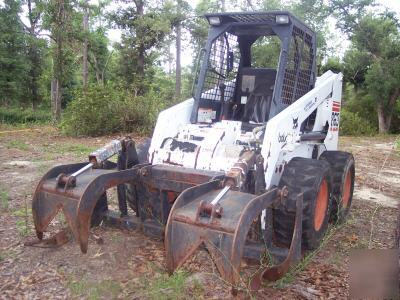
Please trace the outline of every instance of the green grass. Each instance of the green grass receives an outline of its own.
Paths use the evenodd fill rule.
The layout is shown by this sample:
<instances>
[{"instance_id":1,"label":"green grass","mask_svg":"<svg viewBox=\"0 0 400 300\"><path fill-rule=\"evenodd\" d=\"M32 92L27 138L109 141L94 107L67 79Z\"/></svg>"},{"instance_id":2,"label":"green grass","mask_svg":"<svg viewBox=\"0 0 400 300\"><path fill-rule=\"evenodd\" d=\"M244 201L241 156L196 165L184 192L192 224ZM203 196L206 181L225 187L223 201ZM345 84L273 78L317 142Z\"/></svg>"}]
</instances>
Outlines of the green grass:
<instances>
[{"instance_id":1,"label":"green grass","mask_svg":"<svg viewBox=\"0 0 400 300\"><path fill-rule=\"evenodd\" d=\"M51 122L51 113L49 108L37 108L35 111L30 108L16 107L0 107L0 123L7 124L43 124Z\"/></svg>"},{"instance_id":2,"label":"green grass","mask_svg":"<svg viewBox=\"0 0 400 300\"><path fill-rule=\"evenodd\" d=\"M6 144L6 147L9 149L16 149L26 151L29 149L28 145L24 142L20 140L12 140Z\"/></svg>"},{"instance_id":3,"label":"green grass","mask_svg":"<svg viewBox=\"0 0 400 300\"><path fill-rule=\"evenodd\" d=\"M37 167L37 169L40 174L44 174L51 168L51 164L47 163L39 163Z\"/></svg>"},{"instance_id":4,"label":"green grass","mask_svg":"<svg viewBox=\"0 0 400 300\"><path fill-rule=\"evenodd\" d=\"M184 271L180 270L170 276L165 273L155 279L150 280L146 278L143 279L143 284L146 288L140 293L146 298L155 299L184 299L189 298L185 291L185 284L186 280L190 274ZM195 285L196 290L202 288L197 285Z\"/></svg>"},{"instance_id":5,"label":"green grass","mask_svg":"<svg viewBox=\"0 0 400 300\"><path fill-rule=\"evenodd\" d=\"M317 254L327 245L328 241L332 238L336 231L346 225L347 225L347 221L346 223L331 225L327 231L318 248L312 251L308 252L300 262L292 267L285 275L274 284L276 288L283 288L294 281L295 277L307 267L312 261Z\"/></svg>"},{"instance_id":6,"label":"green grass","mask_svg":"<svg viewBox=\"0 0 400 300\"><path fill-rule=\"evenodd\" d=\"M31 233L31 229L29 225L29 218L32 214L32 212L31 208L25 207L21 208L14 211L13 211L12 215L16 217L17 217L16 223L16 227L19 234L24 237L30 235Z\"/></svg>"},{"instance_id":7,"label":"green grass","mask_svg":"<svg viewBox=\"0 0 400 300\"><path fill-rule=\"evenodd\" d=\"M88 155L95 150L96 150L96 147L83 145L84 144L62 144L58 147L59 152L63 153L61 154L67 153L71 153L75 155L76 156L80 156L84 155L86 156Z\"/></svg>"},{"instance_id":8,"label":"green grass","mask_svg":"<svg viewBox=\"0 0 400 300\"><path fill-rule=\"evenodd\" d=\"M1 262L9 258L14 259L17 257L18 253L15 249L11 248L12 249L2 250L0 252L0 262Z\"/></svg>"},{"instance_id":9,"label":"green grass","mask_svg":"<svg viewBox=\"0 0 400 300\"><path fill-rule=\"evenodd\" d=\"M96 147L73 143L59 143L55 144L43 145L44 158L47 160L53 160L55 157L60 156L67 154L71 154L77 157L86 158L92 152L97 149Z\"/></svg>"},{"instance_id":10,"label":"green grass","mask_svg":"<svg viewBox=\"0 0 400 300\"><path fill-rule=\"evenodd\" d=\"M9 195L7 191L2 188L0 188L0 200L1 208L5 210L8 210L9 206Z\"/></svg>"},{"instance_id":11,"label":"green grass","mask_svg":"<svg viewBox=\"0 0 400 300\"><path fill-rule=\"evenodd\" d=\"M99 282L90 282L86 280L82 279L83 280L76 280L72 281L72 280L68 282L68 287L73 297L76 297L94 300L99 299L116 299L122 290L120 283L114 280L103 280Z\"/></svg>"}]
</instances>

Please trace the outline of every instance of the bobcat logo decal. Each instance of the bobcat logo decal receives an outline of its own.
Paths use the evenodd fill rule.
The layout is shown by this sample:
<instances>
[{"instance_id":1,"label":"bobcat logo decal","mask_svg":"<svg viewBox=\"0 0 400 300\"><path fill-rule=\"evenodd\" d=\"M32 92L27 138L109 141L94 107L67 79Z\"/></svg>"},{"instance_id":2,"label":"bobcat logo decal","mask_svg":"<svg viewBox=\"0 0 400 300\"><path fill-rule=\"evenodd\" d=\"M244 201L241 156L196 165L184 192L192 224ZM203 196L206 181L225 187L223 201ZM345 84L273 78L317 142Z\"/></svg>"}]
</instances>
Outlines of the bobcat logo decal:
<instances>
[{"instance_id":1,"label":"bobcat logo decal","mask_svg":"<svg viewBox=\"0 0 400 300\"><path fill-rule=\"evenodd\" d=\"M292 118L293 122L293 129L297 129L298 125L298 117L296 118Z\"/></svg>"}]
</instances>

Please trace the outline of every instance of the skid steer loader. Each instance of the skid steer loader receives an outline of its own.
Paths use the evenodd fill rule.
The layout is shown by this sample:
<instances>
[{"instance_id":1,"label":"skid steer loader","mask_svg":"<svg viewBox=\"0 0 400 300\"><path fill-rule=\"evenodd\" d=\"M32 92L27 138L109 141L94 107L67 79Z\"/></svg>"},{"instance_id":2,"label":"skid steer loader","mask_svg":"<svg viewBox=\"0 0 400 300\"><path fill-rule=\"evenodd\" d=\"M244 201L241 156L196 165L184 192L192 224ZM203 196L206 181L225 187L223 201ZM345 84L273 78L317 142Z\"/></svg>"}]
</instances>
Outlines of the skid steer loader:
<instances>
[{"instance_id":1,"label":"skid steer loader","mask_svg":"<svg viewBox=\"0 0 400 300\"><path fill-rule=\"evenodd\" d=\"M335 74L330 71L316 78L316 37L313 31L289 12L281 11L223 13L205 14L210 26L206 46L201 51L192 97L160 113L151 139L138 146L128 137L113 141L105 147L89 155L89 162L58 166L50 170L39 183L34 194L32 207L34 222L38 238L43 240L43 234L51 221L60 210L64 213L72 234L83 252L87 252L90 227L102 223L123 228L140 230L146 235L164 238L168 272L178 269L199 247L205 247L212 257L223 279L234 287L239 284L241 259L259 261L263 257L269 257L269 264L261 266L250 282L251 288L257 289L263 279L274 280L281 278L291 265L299 261L303 252L318 247L330 221L339 221L345 218L351 206L355 172L354 159L350 153L337 151L342 87L342 74ZM252 54L260 49L253 47L264 38L268 38L264 51L279 47L277 67L273 68L262 67ZM106 190L117 185L119 213L108 210ZM112 155L118 155L117 164L108 160Z\"/></svg>"}]
</instances>

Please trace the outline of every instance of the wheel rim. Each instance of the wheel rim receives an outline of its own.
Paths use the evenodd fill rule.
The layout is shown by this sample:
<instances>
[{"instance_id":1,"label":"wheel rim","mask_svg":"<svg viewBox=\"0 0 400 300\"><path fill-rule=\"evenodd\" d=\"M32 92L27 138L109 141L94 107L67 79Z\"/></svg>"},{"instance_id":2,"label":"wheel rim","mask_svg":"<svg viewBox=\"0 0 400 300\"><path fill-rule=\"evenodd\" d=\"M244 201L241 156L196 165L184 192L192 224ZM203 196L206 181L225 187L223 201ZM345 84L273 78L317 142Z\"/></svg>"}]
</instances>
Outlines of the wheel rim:
<instances>
[{"instance_id":1,"label":"wheel rim","mask_svg":"<svg viewBox=\"0 0 400 300\"><path fill-rule=\"evenodd\" d=\"M341 201L342 205L343 208L347 208L347 207L349 204L351 193L351 183L352 181L351 170L348 170L348 171L346 175L343 188L343 192Z\"/></svg>"},{"instance_id":2,"label":"wheel rim","mask_svg":"<svg viewBox=\"0 0 400 300\"><path fill-rule=\"evenodd\" d=\"M326 213L328 206L329 195L328 194L328 184L326 179L323 179L319 188L318 194L317 196L315 209L314 216L314 228L317 232L321 229L322 225L323 224L326 217Z\"/></svg>"}]
</instances>

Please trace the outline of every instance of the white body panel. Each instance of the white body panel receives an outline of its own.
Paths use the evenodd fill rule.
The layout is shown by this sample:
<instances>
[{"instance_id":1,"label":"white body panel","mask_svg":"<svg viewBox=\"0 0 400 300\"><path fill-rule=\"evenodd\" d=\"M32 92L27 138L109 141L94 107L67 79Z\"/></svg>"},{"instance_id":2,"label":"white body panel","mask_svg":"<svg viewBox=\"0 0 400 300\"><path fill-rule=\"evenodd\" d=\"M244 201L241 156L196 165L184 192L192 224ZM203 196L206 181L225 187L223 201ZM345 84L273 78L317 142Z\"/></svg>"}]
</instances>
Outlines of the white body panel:
<instances>
[{"instance_id":1,"label":"white body panel","mask_svg":"<svg viewBox=\"0 0 400 300\"><path fill-rule=\"evenodd\" d=\"M194 99L187 100L160 113L154 132L149 152L149 161L153 164L168 164L197 169L227 172L239 158L243 150L252 148L257 141L261 147L261 153L264 158L265 179L267 188L278 184L285 164L295 157L311 158L316 147L318 157L324 150L337 150L339 121L342 86L342 74L335 74L329 71L317 79L315 88L268 121L265 128L264 138L260 141L260 130L257 134L241 131L241 121L223 121L210 124L190 124L190 117ZM326 138L323 143L315 142L300 141L302 131L301 124L317 109L312 131L322 131L328 122L329 130Z\"/></svg>"}]
</instances>

